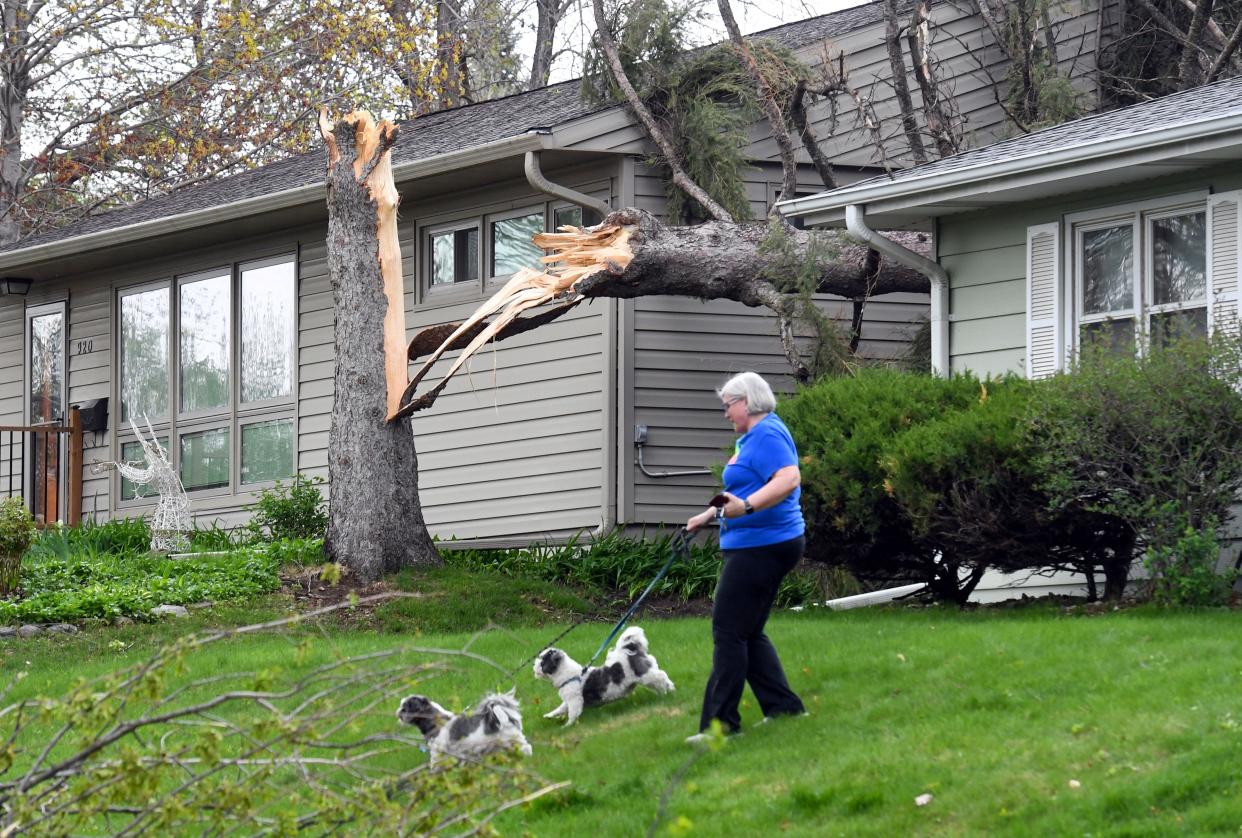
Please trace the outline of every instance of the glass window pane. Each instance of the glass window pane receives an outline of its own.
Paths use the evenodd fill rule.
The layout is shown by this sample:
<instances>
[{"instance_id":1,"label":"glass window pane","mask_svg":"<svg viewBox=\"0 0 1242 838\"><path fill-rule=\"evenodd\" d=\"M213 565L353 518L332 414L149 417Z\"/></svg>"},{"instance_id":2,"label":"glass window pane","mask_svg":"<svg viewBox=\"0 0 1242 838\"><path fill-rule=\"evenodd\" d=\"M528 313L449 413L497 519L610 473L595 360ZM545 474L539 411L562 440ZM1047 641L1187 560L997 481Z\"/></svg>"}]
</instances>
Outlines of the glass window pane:
<instances>
[{"instance_id":1,"label":"glass window pane","mask_svg":"<svg viewBox=\"0 0 1242 838\"><path fill-rule=\"evenodd\" d=\"M1132 318L1122 318L1098 322L1082 324L1080 332L1081 344L1084 350L1100 349L1132 355L1135 351L1135 339L1134 322Z\"/></svg>"},{"instance_id":2,"label":"glass window pane","mask_svg":"<svg viewBox=\"0 0 1242 838\"><path fill-rule=\"evenodd\" d=\"M183 486L187 490L221 487L229 485L229 432L226 427L183 435L180 439L180 470Z\"/></svg>"},{"instance_id":3,"label":"glass window pane","mask_svg":"<svg viewBox=\"0 0 1242 838\"><path fill-rule=\"evenodd\" d=\"M569 225L580 228L584 226L583 221L583 211L581 207L563 207L557 208L554 212L554 230L558 231L563 226Z\"/></svg>"},{"instance_id":4,"label":"glass window pane","mask_svg":"<svg viewBox=\"0 0 1242 838\"><path fill-rule=\"evenodd\" d=\"M431 236L431 285L446 285L454 282L454 234L450 232Z\"/></svg>"},{"instance_id":5,"label":"glass window pane","mask_svg":"<svg viewBox=\"0 0 1242 838\"><path fill-rule=\"evenodd\" d=\"M229 401L229 337L231 276L226 275L185 283L180 288L180 408L183 413L228 407Z\"/></svg>"},{"instance_id":6,"label":"glass window pane","mask_svg":"<svg viewBox=\"0 0 1242 838\"><path fill-rule=\"evenodd\" d=\"M544 254L543 250L534 244L532 240L533 236L544 231L544 217L542 212L517 217L491 223L492 267L491 276L507 276L523 268L543 269L539 260Z\"/></svg>"},{"instance_id":7,"label":"glass window pane","mask_svg":"<svg viewBox=\"0 0 1242 838\"><path fill-rule=\"evenodd\" d=\"M1096 314L1133 308L1133 229L1130 224L1103 229L1087 231L1082 234L1083 286L1084 314Z\"/></svg>"},{"instance_id":8,"label":"glass window pane","mask_svg":"<svg viewBox=\"0 0 1242 838\"><path fill-rule=\"evenodd\" d=\"M293 441L293 424L291 420L277 420L246 425L241 428L241 483L245 484L276 480L291 477L293 473L294 446Z\"/></svg>"},{"instance_id":9,"label":"glass window pane","mask_svg":"<svg viewBox=\"0 0 1242 838\"><path fill-rule=\"evenodd\" d=\"M1168 312L1156 313L1151 316L1151 337L1153 345L1164 346L1180 338L1187 337L1203 338L1207 336L1207 312L1205 307Z\"/></svg>"},{"instance_id":10,"label":"glass window pane","mask_svg":"<svg viewBox=\"0 0 1242 838\"><path fill-rule=\"evenodd\" d=\"M121 461L145 468L147 465L141 444L135 440L121 444ZM122 500L131 500L137 497L136 485L123 476L121 480L120 491ZM167 451L168 436L158 437L159 444ZM144 496L158 494L154 488L146 487L144 491Z\"/></svg>"},{"instance_id":11,"label":"glass window pane","mask_svg":"<svg viewBox=\"0 0 1242 838\"><path fill-rule=\"evenodd\" d=\"M162 288L123 296L121 302L121 421L144 416L152 421L167 418L169 407L169 364L168 341L170 308L169 289Z\"/></svg>"},{"instance_id":12,"label":"glass window pane","mask_svg":"<svg viewBox=\"0 0 1242 838\"><path fill-rule=\"evenodd\" d=\"M478 229L473 228L466 230L458 231L455 235L456 259L456 281L460 282L477 280L479 276L479 234Z\"/></svg>"},{"instance_id":13,"label":"glass window pane","mask_svg":"<svg viewBox=\"0 0 1242 838\"><path fill-rule=\"evenodd\" d=\"M1153 302L1157 305L1180 302L1202 300L1206 299L1206 212L1195 212L1172 217L1153 219L1150 226L1152 241Z\"/></svg>"},{"instance_id":14,"label":"glass window pane","mask_svg":"<svg viewBox=\"0 0 1242 838\"><path fill-rule=\"evenodd\" d=\"M241 402L248 403L292 396L293 391L296 296L294 264L290 261L243 271L241 285Z\"/></svg>"},{"instance_id":15,"label":"glass window pane","mask_svg":"<svg viewBox=\"0 0 1242 838\"><path fill-rule=\"evenodd\" d=\"M30 369L31 373L30 408L30 417L33 424L45 423L62 420L62 395L64 388L64 312L55 312L49 314L32 317L30 321Z\"/></svg>"}]
</instances>

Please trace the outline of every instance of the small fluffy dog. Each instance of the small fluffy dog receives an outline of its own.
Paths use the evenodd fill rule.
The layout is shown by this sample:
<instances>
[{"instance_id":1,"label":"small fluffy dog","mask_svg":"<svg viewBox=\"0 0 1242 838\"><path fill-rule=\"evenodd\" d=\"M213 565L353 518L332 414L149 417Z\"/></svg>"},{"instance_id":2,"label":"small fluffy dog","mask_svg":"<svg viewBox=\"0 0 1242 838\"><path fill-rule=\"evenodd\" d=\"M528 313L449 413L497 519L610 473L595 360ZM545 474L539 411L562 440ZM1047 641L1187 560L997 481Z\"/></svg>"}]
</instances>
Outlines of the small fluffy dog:
<instances>
[{"instance_id":1,"label":"small fluffy dog","mask_svg":"<svg viewBox=\"0 0 1242 838\"><path fill-rule=\"evenodd\" d=\"M426 740L430 756L430 763L434 767L443 755L466 759L474 759L499 751L516 749L526 756L530 756L533 750L523 734L519 705L512 691L501 694L490 694L480 701L476 709L468 714L454 714L422 695L411 695L402 700L396 716L401 723L418 727Z\"/></svg>"},{"instance_id":2,"label":"small fluffy dog","mask_svg":"<svg viewBox=\"0 0 1242 838\"><path fill-rule=\"evenodd\" d=\"M583 668L559 648L547 648L536 657L533 668L534 675L552 683L563 701L560 706L545 714L545 718L566 717L566 726L574 724L584 708L606 704L624 697L640 684L662 695L675 689L673 682L658 666L656 659L649 654L647 639L641 627L630 627L621 636L600 667Z\"/></svg>"}]
</instances>

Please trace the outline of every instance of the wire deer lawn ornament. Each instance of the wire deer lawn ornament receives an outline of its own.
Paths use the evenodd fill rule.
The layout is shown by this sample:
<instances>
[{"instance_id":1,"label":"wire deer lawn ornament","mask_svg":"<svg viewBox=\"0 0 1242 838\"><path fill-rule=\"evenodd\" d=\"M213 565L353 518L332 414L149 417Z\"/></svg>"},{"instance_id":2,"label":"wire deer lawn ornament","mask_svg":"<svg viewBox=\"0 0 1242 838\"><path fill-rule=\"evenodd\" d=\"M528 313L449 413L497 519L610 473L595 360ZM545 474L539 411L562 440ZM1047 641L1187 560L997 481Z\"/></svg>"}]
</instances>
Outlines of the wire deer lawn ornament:
<instances>
[{"instance_id":1,"label":"wire deer lawn ornament","mask_svg":"<svg viewBox=\"0 0 1242 838\"><path fill-rule=\"evenodd\" d=\"M181 552L189 548L187 533L191 527L188 498L180 479L159 442L148 420L143 416L150 438L146 438L131 418L130 425L143 450L146 463L145 467L129 462L103 464L112 466L135 485L135 495L144 496L143 486L152 486L159 497L151 522L151 551L161 553Z\"/></svg>"}]
</instances>

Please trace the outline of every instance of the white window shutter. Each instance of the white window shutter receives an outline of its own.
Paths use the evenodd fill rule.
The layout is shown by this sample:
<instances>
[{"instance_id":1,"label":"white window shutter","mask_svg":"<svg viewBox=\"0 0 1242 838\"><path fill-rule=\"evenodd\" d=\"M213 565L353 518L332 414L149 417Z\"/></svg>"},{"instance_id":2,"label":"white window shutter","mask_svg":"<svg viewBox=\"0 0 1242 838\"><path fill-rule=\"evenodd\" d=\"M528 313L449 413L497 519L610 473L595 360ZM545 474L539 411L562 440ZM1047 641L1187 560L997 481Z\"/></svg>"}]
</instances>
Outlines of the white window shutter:
<instances>
[{"instance_id":1,"label":"white window shutter","mask_svg":"<svg viewBox=\"0 0 1242 838\"><path fill-rule=\"evenodd\" d=\"M1060 223L1029 226L1027 233L1026 267L1027 271L1027 351L1026 366L1028 378L1049 377L1060 369L1063 355L1061 332L1061 272Z\"/></svg>"},{"instance_id":2,"label":"white window shutter","mask_svg":"<svg viewBox=\"0 0 1242 838\"><path fill-rule=\"evenodd\" d=\"M1242 279L1240 264L1242 257L1240 227L1242 223L1242 191L1235 190L1211 195L1208 200L1207 225L1208 238L1207 251L1209 321L1213 332L1223 329L1236 335L1238 328L1239 284Z\"/></svg>"}]
</instances>

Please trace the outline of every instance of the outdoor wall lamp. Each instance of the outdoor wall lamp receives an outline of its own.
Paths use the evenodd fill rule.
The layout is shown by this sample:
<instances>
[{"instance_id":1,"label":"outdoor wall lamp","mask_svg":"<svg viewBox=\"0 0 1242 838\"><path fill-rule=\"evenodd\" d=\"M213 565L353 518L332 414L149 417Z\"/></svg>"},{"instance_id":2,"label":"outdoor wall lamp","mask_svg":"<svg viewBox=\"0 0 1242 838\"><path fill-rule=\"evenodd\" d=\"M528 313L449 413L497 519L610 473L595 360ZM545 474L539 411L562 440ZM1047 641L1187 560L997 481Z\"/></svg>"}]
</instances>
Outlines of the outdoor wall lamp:
<instances>
[{"instance_id":1,"label":"outdoor wall lamp","mask_svg":"<svg viewBox=\"0 0 1242 838\"><path fill-rule=\"evenodd\" d=\"M0 279L0 296L25 296L28 294L33 280L13 277L4 277Z\"/></svg>"}]
</instances>

